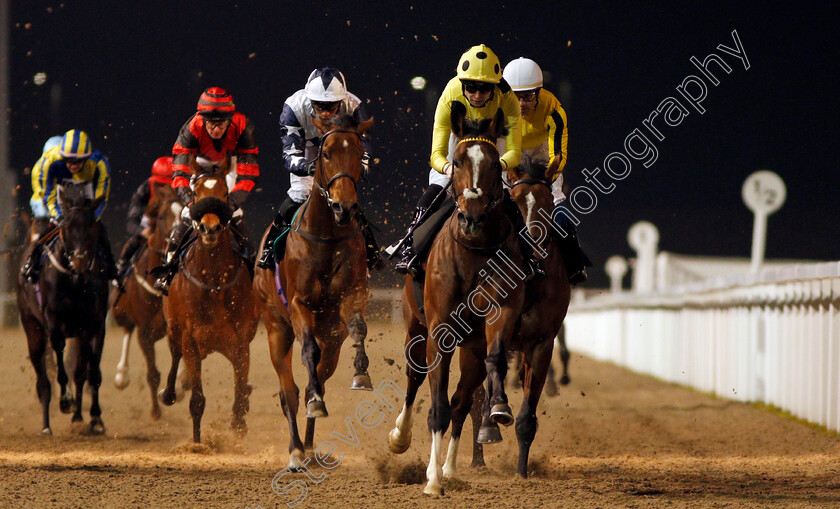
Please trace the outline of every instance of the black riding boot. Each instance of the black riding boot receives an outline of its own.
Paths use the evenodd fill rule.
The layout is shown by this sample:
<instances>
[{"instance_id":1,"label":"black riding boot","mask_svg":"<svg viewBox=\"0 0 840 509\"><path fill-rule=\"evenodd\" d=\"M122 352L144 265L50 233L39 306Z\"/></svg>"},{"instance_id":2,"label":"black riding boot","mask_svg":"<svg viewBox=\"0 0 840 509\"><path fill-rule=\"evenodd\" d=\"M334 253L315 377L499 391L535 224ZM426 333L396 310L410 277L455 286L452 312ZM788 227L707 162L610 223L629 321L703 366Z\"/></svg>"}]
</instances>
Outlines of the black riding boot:
<instances>
[{"instance_id":1,"label":"black riding boot","mask_svg":"<svg viewBox=\"0 0 840 509\"><path fill-rule=\"evenodd\" d=\"M168 295L168 289L171 282L178 270L180 253L183 247L184 242L188 235L186 234L192 229L189 223L180 220L172 230L162 265L154 268L150 272L151 275L157 278L154 284L154 288L160 290L164 295Z\"/></svg>"},{"instance_id":2,"label":"black riding boot","mask_svg":"<svg viewBox=\"0 0 840 509\"><path fill-rule=\"evenodd\" d=\"M367 265L369 270L381 269L384 265L384 263L381 259L380 250L374 235L370 224L364 215L360 210L357 214L357 221L359 222L365 242L366 250Z\"/></svg>"},{"instance_id":3,"label":"black riding boot","mask_svg":"<svg viewBox=\"0 0 840 509\"><path fill-rule=\"evenodd\" d=\"M275 241L280 235L288 229L288 226L283 218L282 214L278 211L271 225L267 234L261 255L257 263L257 266L264 269L273 270L275 265ZM280 257L276 258L279 262Z\"/></svg>"},{"instance_id":4,"label":"black riding boot","mask_svg":"<svg viewBox=\"0 0 840 509\"><path fill-rule=\"evenodd\" d=\"M414 249L413 244L413 233L408 235L403 245L400 255L400 259L395 266L395 271L402 274L410 273L414 275L418 273L421 268L421 262ZM426 214L427 208L418 206L415 210L414 218L408 228L408 232L413 232L420 223L420 219Z\"/></svg>"},{"instance_id":5,"label":"black riding boot","mask_svg":"<svg viewBox=\"0 0 840 509\"><path fill-rule=\"evenodd\" d=\"M39 242L37 242L26 261L20 270L21 274L25 280L31 283L35 283L39 279L41 258L43 254L43 245Z\"/></svg>"},{"instance_id":6,"label":"black riding boot","mask_svg":"<svg viewBox=\"0 0 840 509\"><path fill-rule=\"evenodd\" d=\"M558 231L554 232L556 236L563 260L568 276L569 281L573 286L584 282L588 280L588 276L585 267L593 265L580 246L576 229L574 223L561 211L565 210L565 205L561 203L556 205L552 215L555 224L566 234L565 237Z\"/></svg>"},{"instance_id":7,"label":"black riding boot","mask_svg":"<svg viewBox=\"0 0 840 509\"><path fill-rule=\"evenodd\" d=\"M533 247L528 241L526 227L524 219L518 206L512 199L506 190L503 202L503 207L505 212L512 223L518 239L520 250L524 263L524 267L527 281L535 277L544 277L545 273L542 264L542 260L536 257Z\"/></svg>"},{"instance_id":8,"label":"black riding boot","mask_svg":"<svg viewBox=\"0 0 840 509\"><path fill-rule=\"evenodd\" d=\"M108 280L117 280L118 276L118 273L111 248L107 232L103 224L99 221L99 231L97 239L99 256L102 262L102 269L101 273L104 278ZM119 282L116 286L120 287Z\"/></svg>"},{"instance_id":9,"label":"black riding boot","mask_svg":"<svg viewBox=\"0 0 840 509\"><path fill-rule=\"evenodd\" d=\"M131 260L146 240L142 235L138 234L131 236L124 246L121 253L120 258L117 262L116 266L118 283L121 287L131 265Z\"/></svg>"}]
</instances>

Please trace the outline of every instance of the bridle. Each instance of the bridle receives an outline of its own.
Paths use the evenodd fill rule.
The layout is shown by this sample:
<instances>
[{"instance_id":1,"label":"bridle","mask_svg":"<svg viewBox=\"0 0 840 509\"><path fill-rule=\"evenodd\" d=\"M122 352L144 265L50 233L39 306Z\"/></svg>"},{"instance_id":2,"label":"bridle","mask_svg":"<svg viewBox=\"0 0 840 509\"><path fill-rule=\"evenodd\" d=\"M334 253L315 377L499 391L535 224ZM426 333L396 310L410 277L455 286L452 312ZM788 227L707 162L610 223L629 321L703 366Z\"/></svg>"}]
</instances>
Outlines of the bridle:
<instances>
[{"instance_id":1,"label":"bridle","mask_svg":"<svg viewBox=\"0 0 840 509\"><path fill-rule=\"evenodd\" d=\"M321 158L325 142L328 137L334 134L345 133L352 133L361 140L361 136L356 130L343 128L341 129L335 129L327 132L321 136L317 155L314 160L307 161L307 163L316 162L316 171L320 177L314 181L318 186L318 191L327 201L330 207L334 202L329 193L330 188L339 178L348 178L353 182L354 188L358 187L358 181L352 174L345 172L340 172L335 174L327 180ZM322 182L326 181L325 187L317 181L319 180Z\"/></svg>"},{"instance_id":2,"label":"bridle","mask_svg":"<svg viewBox=\"0 0 840 509\"><path fill-rule=\"evenodd\" d=\"M335 174L327 180L321 158L325 141L330 135L341 133L352 133L361 140L361 136L356 130L343 128L329 131L322 135L320 141L317 155L314 159L307 161L307 163L316 162L316 170L319 178L315 179L315 184L320 195L324 197L330 207L334 202L329 193L330 188L339 178L348 178L353 182L354 188L357 188L359 182L352 174L345 172L340 172ZM301 229L298 222L291 225L291 229L308 240L315 242L327 244L332 244L339 243L352 238L359 234L362 228L361 224L357 220L357 228L345 235L337 237L327 238L319 237L312 234ZM303 210L298 216L302 218L311 200L307 200ZM326 179L326 185L322 186L319 181L324 182Z\"/></svg>"},{"instance_id":3,"label":"bridle","mask_svg":"<svg viewBox=\"0 0 840 509\"><path fill-rule=\"evenodd\" d=\"M64 236L64 230L67 220L66 218L62 218L57 227L59 228L59 238L63 247L60 256L70 262L76 259L88 256L90 261L87 267L87 271L92 271L94 267L96 256L91 254L86 250L82 252L78 252L78 250L73 250L72 253L67 248ZM58 271L68 275L76 275L79 274L72 269L72 262L69 269L64 266L51 248L50 244L46 244L45 248L47 252L47 256L51 263ZM68 209L71 212L75 210L84 209L85 207L79 206L75 206Z\"/></svg>"}]
</instances>

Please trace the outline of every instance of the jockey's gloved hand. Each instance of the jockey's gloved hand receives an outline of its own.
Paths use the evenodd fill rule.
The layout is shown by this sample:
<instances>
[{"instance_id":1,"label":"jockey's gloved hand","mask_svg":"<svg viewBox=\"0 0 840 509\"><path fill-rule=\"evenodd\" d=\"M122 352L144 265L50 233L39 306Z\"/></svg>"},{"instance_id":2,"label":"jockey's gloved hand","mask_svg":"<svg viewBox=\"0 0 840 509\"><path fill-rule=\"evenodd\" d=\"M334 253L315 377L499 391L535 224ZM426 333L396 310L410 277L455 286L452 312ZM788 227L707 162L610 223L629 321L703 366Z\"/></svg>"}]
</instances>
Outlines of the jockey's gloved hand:
<instances>
[{"instance_id":1,"label":"jockey's gloved hand","mask_svg":"<svg viewBox=\"0 0 840 509\"><path fill-rule=\"evenodd\" d=\"M56 216L52 216L48 219L51 225L56 227L60 226L61 218L61 217Z\"/></svg>"},{"instance_id":2,"label":"jockey's gloved hand","mask_svg":"<svg viewBox=\"0 0 840 509\"><path fill-rule=\"evenodd\" d=\"M454 168L454 167L452 163L446 163L443 168L443 172L451 181Z\"/></svg>"},{"instance_id":3,"label":"jockey's gloved hand","mask_svg":"<svg viewBox=\"0 0 840 509\"><path fill-rule=\"evenodd\" d=\"M175 188L175 189L180 201L185 205L190 204L193 200L193 194L191 190L188 186L183 186Z\"/></svg>"}]
</instances>

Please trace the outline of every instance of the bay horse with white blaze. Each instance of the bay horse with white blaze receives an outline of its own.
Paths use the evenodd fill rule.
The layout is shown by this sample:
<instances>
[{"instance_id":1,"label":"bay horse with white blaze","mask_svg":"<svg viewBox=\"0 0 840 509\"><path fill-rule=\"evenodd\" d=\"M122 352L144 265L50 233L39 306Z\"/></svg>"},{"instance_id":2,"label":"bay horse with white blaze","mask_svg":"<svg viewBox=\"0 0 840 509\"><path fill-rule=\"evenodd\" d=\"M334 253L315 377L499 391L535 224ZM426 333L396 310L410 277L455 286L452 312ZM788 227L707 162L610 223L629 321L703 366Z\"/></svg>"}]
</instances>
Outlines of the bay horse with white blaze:
<instances>
[{"instance_id":1,"label":"bay horse with white blaze","mask_svg":"<svg viewBox=\"0 0 840 509\"><path fill-rule=\"evenodd\" d=\"M456 209L434 241L427 264L423 297L425 301L425 319L419 311L412 287L412 281L408 278L404 296L404 313L407 325L406 348L408 388L404 406L389 437L391 452L402 453L410 447L413 406L417 391L428 372L432 402L428 420L432 441L430 460L426 473L428 481L423 493L439 495L443 494L441 478L455 476L455 460L464 421L473 408L475 429L478 406L473 404L474 394L487 377L492 422L508 425L514 422L504 389L506 366L505 352L523 303L524 284L505 285L502 274L492 275L491 267L503 264L518 277L524 278L518 238L503 205L502 168L495 142L505 132L503 111L499 110L491 121L485 120L476 125L465 118L465 112L453 108L451 119L453 133L460 139L453 155L454 170L452 188L456 201ZM461 376L451 402L447 399L451 358L456 346L460 346L459 356ZM452 433L445 465L440 462L442 438L451 421Z\"/></svg>"},{"instance_id":2,"label":"bay horse with white blaze","mask_svg":"<svg viewBox=\"0 0 840 509\"><path fill-rule=\"evenodd\" d=\"M154 194L145 208L145 215L154 219L150 235L145 245L140 249L124 283L124 292L115 292L112 306L113 316L116 322L125 332L123 339L121 356L117 367L114 384L120 391L129 385L128 368L128 358L130 338L136 328L137 340L145 359L147 370L146 378L151 394L152 405L151 416L153 420L157 420L162 416L157 395L160 382L160 373L156 367L154 344L166 335L166 323L163 313L161 292L153 287L154 279L147 272L162 263L168 236L172 228L180 218L183 207L171 186L164 184L154 184Z\"/></svg>"},{"instance_id":3,"label":"bay horse with white blaze","mask_svg":"<svg viewBox=\"0 0 840 509\"><path fill-rule=\"evenodd\" d=\"M108 280L103 273L103 264L96 252L99 235L105 235L103 226L96 220L95 211L106 198L89 199L88 183L78 184L66 184L58 186L58 204L63 213L58 226L57 239L43 246L48 259L36 283L31 283L19 274L17 286L17 305L28 342L29 356L37 374L37 392L42 406L43 416L42 434L52 434L49 417L49 406L52 390L47 374L46 355L48 341L55 353L60 391L59 407L62 413L73 413L72 422L82 422L82 402L84 382L88 382L91 389L91 398L89 431L93 434L105 434L99 403L99 389L102 378L100 364L105 335L105 320L108 308ZM78 338L80 347L75 365L74 377L76 394L74 400L67 389L68 379L63 356L66 339L72 337Z\"/></svg>"},{"instance_id":4,"label":"bay horse with white blaze","mask_svg":"<svg viewBox=\"0 0 840 509\"><path fill-rule=\"evenodd\" d=\"M324 401L325 384L337 367L341 346L349 334L357 351L354 360L355 374L350 389L372 390L364 344L367 333L365 318L367 302L367 280L366 249L357 214L359 210L357 187L362 175L362 135L373 124L373 118L359 124L346 116L328 124L315 117L314 122L321 134L312 190L309 197L299 210L288 234L285 255L276 265L274 272L256 267L254 288L268 334L271 359L279 379L281 403L290 431L290 468L297 468L295 462L303 460L304 452L313 448L315 419L329 416ZM296 419L299 402L299 392L293 377L291 361L295 339L301 343L301 356L308 375L305 397L307 424L304 444L300 438ZM266 241L263 234L260 251Z\"/></svg>"},{"instance_id":5,"label":"bay horse with white blaze","mask_svg":"<svg viewBox=\"0 0 840 509\"><path fill-rule=\"evenodd\" d=\"M225 178L230 166L230 155L216 172L207 173L191 158L191 165L194 176L195 200L189 211L197 237L181 258L181 268L171 283L168 296L163 296L163 306L172 357L172 362L165 389L160 392L162 403L172 405L176 398L175 386L178 364L183 354L191 385L190 411L193 422L193 441L200 443L200 425L205 405L201 373L201 361L212 352L220 352L232 363L234 371L234 396L232 428L240 434L247 433L245 415L248 411L251 388L248 384L250 357L250 343L255 335L259 317L248 268L234 246L235 241L230 226L232 214L227 202L228 191Z\"/></svg>"},{"instance_id":6,"label":"bay horse with white blaze","mask_svg":"<svg viewBox=\"0 0 840 509\"><path fill-rule=\"evenodd\" d=\"M511 196L522 212L528 231L523 233L529 235L536 255L544 259L545 277L528 281L525 287L525 299L519 320L507 348L516 352L521 362L519 376L524 391L523 402L516 420L516 432L519 448L517 474L527 479L528 456L537 430L537 406L550 368L555 338L559 335L569 305L571 288L553 227L549 223L553 208L553 200L549 176L554 174L560 159L556 159L550 167L534 165L511 172ZM484 421L477 440L483 443L494 443L502 440L498 425L488 418L489 404L484 404ZM569 355L567 350L564 362L564 375Z\"/></svg>"}]
</instances>

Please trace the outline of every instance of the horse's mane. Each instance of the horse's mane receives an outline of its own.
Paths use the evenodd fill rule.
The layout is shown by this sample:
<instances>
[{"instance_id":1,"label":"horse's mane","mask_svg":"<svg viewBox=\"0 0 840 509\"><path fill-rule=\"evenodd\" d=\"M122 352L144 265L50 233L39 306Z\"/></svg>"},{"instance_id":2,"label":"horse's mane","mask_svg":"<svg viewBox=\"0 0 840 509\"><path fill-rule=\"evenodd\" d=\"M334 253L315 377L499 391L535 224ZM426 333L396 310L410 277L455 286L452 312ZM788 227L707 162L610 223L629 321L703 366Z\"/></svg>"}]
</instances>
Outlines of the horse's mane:
<instances>
[{"instance_id":1,"label":"horse's mane","mask_svg":"<svg viewBox=\"0 0 840 509\"><path fill-rule=\"evenodd\" d=\"M518 171L525 174L529 177L535 179L547 181L546 173L549 166L545 163L536 161L527 161L523 159L518 167Z\"/></svg>"}]
</instances>

